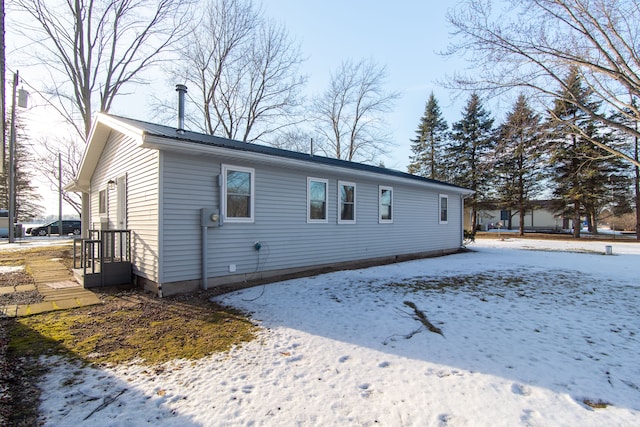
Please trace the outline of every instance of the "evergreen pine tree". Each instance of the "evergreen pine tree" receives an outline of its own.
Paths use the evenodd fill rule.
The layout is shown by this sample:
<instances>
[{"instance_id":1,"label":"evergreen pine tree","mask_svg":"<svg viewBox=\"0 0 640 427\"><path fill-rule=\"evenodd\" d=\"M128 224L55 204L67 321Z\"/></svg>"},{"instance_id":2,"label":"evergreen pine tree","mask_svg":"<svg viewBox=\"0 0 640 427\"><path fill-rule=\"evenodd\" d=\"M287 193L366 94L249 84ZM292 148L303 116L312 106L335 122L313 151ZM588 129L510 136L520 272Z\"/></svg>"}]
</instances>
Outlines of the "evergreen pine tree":
<instances>
[{"instance_id":1,"label":"evergreen pine tree","mask_svg":"<svg viewBox=\"0 0 640 427\"><path fill-rule=\"evenodd\" d=\"M617 184L612 187L612 210L613 215L617 216L635 212L635 220L636 239L640 241L640 168L635 165L631 165L623 169L621 176L625 178L624 180L616 179L612 180L612 184ZM626 154L633 159L640 160L640 139L627 133L614 129L612 131L614 136L621 145L620 151ZM613 114L612 119L623 123L631 128L638 129L638 121L636 113L638 107L636 97L631 102L632 107L636 110L625 109L624 113L617 113Z\"/></svg>"},{"instance_id":2,"label":"evergreen pine tree","mask_svg":"<svg viewBox=\"0 0 640 427\"><path fill-rule=\"evenodd\" d=\"M611 133L606 130L567 99L573 99L595 111L599 107L591 99L590 91L583 86L578 68L570 69L566 83L565 95L554 102L554 107L550 114L549 126L550 150L550 160L553 171L552 177L555 184L554 195L562 201L565 215L570 215L573 219L573 237L580 238L581 216L586 215L590 231L597 232L597 216L602 207L611 201L612 185L619 184L610 178L619 174L622 166L621 162L590 142L590 138L608 144L612 143Z\"/></svg>"},{"instance_id":3,"label":"evergreen pine tree","mask_svg":"<svg viewBox=\"0 0 640 427\"><path fill-rule=\"evenodd\" d=\"M16 120L16 142L14 163L15 167L15 222L24 222L43 215L43 209L41 203L42 197L32 183L34 175L33 169L29 166L33 164L34 155L25 135L25 131L18 116ZM0 174L0 206L5 209L9 209L9 154L7 153L3 170ZM11 129L8 124L6 129ZM7 142L9 139L9 135L7 135Z\"/></svg>"},{"instance_id":4,"label":"evergreen pine tree","mask_svg":"<svg viewBox=\"0 0 640 427\"><path fill-rule=\"evenodd\" d=\"M413 154L410 158L411 162L408 167L408 172L412 174L439 180L443 180L442 149L447 136L448 125L443 117L437 101L432 91L426 104L425 110L418 127L416 131L416 138L411 140L412 143L411 148Z\"/></svg>"},{"instance_id":5,"label":"evergreen pine tree","mask_svg":"<svg viewBox=\"0 0 640 427\"><path fill-rule=\"evenodd\" d=\"M463 111L463 118L452 125L451 141L446 148L446 156L447 162L446 173L451 183L473 190L474 194L467 200L472 212L471 220L472 232L475 232L477 225L477 210L478 202L484 199L489 190L489 172L492 166L492 160L491 156L494 147L493 120L485 109L478 95L474 92L470 97Z\"/></svg>"},{"instance_id":6,"label":"evergreen pine tree","mask_svg":"<svg viewBox=\"0 0 640 427\"><path fill-rule=\"evenodd\" d=\"M497 130L496 159L495 172L498 176L496 187L500 204L503 209L519 213L519 234L524 236L524 218L527 211L533 208L532 199L540 193L543 173L541 158L543 154L539 143L541 139L541 127L540 118L529 106L524 95L521 94L508 114L505 121ZM512 229L511 216L509 220L508 228Z\"/></svg>"}]
</instances>

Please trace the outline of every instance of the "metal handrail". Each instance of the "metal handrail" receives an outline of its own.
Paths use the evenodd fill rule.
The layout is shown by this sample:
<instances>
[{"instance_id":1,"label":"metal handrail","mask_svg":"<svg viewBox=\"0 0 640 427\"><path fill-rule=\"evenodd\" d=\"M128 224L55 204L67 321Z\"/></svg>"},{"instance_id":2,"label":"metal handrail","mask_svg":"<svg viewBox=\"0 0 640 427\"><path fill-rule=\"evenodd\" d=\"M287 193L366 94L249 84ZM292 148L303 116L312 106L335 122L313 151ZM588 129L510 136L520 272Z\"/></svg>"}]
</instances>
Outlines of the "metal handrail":
<instances>
[{"instance_id":1,"label":"metal handrail","mask_svg":"<svg viewBox=\"0 0 640 427\"><path fill-rule=\"evenodd\" d=\"M83 269L83 275L99 273L100 266L102 262L102 244L101 240L97 239L75 238L73 246L74 249L73 260L74 269ZM78 244L80 244L80 248L78 250Z\"/></svg>"},{"instance_id":2,"label":"metal handrail","mask_svg":"<svg viewBox=\"0 0 640 427\"><path fill-rule=\"evenodd\" d=\"M89 238L75 238L73 247L74 269L82 268L84 274L94 274L99 273L101 269L97 264L101 265L105 262L131 262L131 230L89 230Z\"/></svg>"}]
</instances>

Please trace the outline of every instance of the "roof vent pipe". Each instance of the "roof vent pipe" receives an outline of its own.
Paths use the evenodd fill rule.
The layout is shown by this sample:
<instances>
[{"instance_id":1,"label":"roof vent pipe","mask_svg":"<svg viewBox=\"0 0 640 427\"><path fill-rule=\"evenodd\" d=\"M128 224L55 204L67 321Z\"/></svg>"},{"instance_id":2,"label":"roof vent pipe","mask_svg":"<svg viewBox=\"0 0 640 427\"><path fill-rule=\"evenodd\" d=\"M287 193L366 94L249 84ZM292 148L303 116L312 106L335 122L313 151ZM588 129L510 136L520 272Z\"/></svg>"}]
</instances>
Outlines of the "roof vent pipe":
<instances>
[{"instance_id":1,"label":"roof vent pipe","mask_svg":"<svg viewBox=\"0 0 640 427\"><path fill-rule=\"evenodd\" d=\"M184 115L185 99L185 95L187 92L187 86L180 84L176 85L176 90L178 93L178 124L177 133L182 134L185 132L184 125Z\"/></svg>"}]
</instances>

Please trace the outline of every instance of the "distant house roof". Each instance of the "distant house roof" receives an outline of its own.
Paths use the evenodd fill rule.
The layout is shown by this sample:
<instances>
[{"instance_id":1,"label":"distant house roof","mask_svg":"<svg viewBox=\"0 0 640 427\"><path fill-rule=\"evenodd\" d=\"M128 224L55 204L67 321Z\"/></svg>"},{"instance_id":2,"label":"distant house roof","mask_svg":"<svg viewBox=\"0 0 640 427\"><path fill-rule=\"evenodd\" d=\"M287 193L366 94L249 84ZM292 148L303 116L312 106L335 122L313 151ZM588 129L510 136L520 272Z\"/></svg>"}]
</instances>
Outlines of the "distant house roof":
<instances>
[{"instance_id":1,"label":"distant house roof","mask_svg":"<svg viewBox=\"0 0 640 427\"><path fill-rule=\"evenodd\" d=\"M447 187L464 194L471 194L472 191L459 186L394 170L361 163L298 152L252 143L248 143L186 130L179 134L176 128L109 114L101 113L97 115L88 141L86 151L76 181L67 186L67 190L76 191L83 187L87 188L90 175L95 167L110 130L114 129L141 139L142 141L157 138L162 138L179 142L185 142L276 157L297 161L374 173L413 180Z\"/></svg>"}]
</instances>

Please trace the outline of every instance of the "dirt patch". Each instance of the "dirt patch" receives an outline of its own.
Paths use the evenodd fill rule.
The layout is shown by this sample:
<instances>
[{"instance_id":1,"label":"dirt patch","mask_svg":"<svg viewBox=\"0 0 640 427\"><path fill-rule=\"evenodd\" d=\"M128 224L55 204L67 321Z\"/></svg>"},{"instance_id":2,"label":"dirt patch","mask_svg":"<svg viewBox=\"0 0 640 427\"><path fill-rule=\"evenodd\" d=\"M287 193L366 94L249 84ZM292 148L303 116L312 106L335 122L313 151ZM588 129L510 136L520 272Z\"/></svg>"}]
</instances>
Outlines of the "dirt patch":
<instances>
[{"instance_id":1,"label":"dirt patch","mask_svg":"<svg viewBox=\"0 0 640 427\"><path fill-rule=\"evenodd\" d=\"M34 289L34 290L6 292L0 293L0 306L18 304L33 304L43 301L43 297ZM28 274L22 271L18 272L6 273L0 273L0 287L17 289L16 288L21 285L33 285L34 283L33 278Z\"/></svg>"},{"instance_id":2,"label":"dirt patch","mask_svg":"<svg viewBox=\"0 0 640 427\"><path fill-rule=\"evenodd\" d=\"M258 329L242 312L208 301L215 292L200 292L161 299L139 290L130 289L101 289L96 292L103 304L12 319L0 319L0 420L0 425L14 426L39 425L37 410L40 393L35 386L47 367L37 363L39 356L58 355L78 360L82 363L102 365L134 362L155 365L175 359L197 359L213 353L226 351L253 339ZM3 265L24 265L26 258L63 258L66 266L71 264L69 248L47 248L9 253L11 260L3 259ZM40 297L35 290L0 296L0 305L34 303ZM15 286L33 284L30 271L2 274L0 286Z\"/></svg>"},{"instance_id":3,"label":"dirt patch","mask_svg":"<svg viewBox=\"0 0 640 427\"><path fill-rule=\"evenodd\" d=\"M101 364L114 364L135 361L147 364L163 363L176 358L197 359L216 352L226 351L233 346L252 339L256 328L248 318L238 311L218 305L196 295L188 297L159 299L151 295L135 290L97 293L104 304L64 311L59 311L17 319L11 333L11 348L25 356L60 355L76 358L88 363Z\"/></svg>"}]
</instances>

